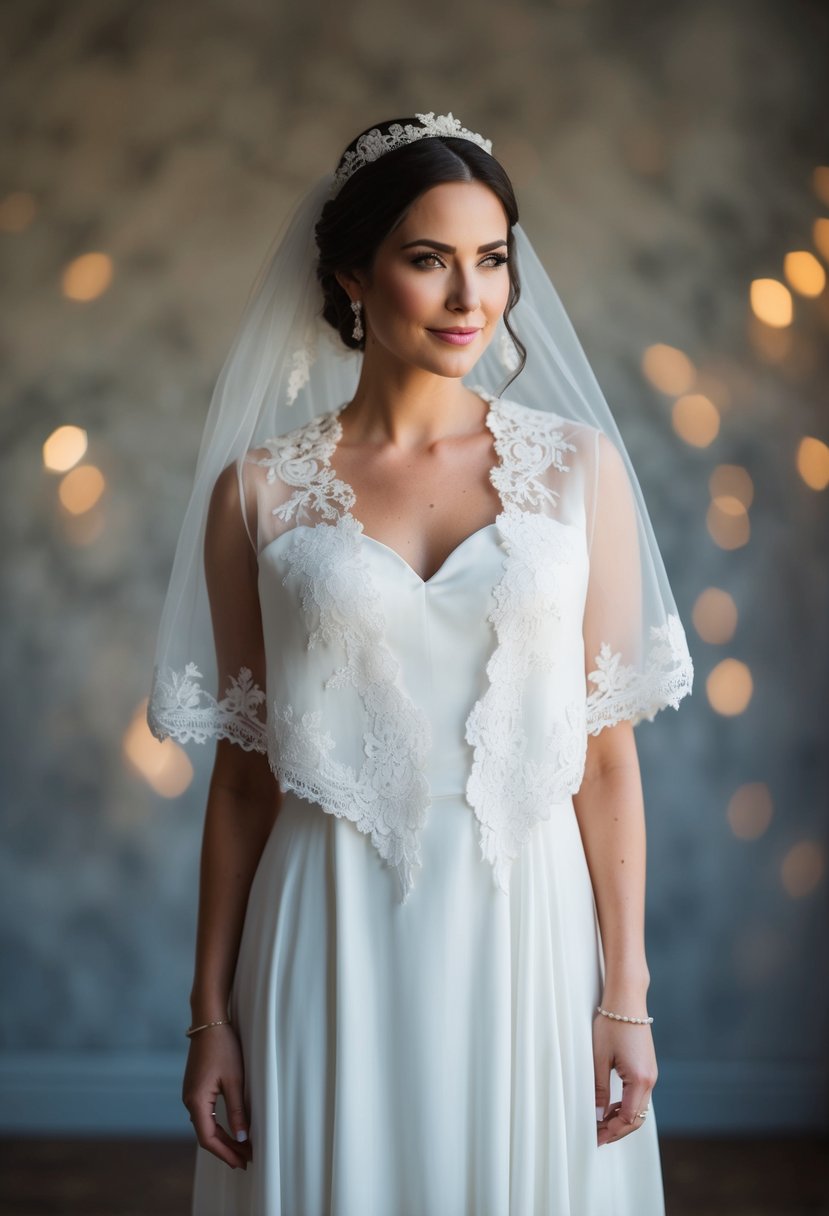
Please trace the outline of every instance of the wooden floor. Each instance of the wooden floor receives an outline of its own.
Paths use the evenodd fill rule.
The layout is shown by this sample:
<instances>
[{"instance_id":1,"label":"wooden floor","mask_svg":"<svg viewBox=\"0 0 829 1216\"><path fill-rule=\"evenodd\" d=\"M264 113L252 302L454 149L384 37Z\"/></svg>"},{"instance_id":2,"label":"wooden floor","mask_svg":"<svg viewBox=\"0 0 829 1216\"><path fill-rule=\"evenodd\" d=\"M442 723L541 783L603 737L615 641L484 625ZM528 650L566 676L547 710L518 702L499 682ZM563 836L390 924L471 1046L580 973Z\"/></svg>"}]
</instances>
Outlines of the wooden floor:
<instances>
[{"instance_id":1,"label":"wooden floor","mask_svg":"<svg viewBox=\"0 0 829 1216\"><path fill-rule=\"evenodd\" d=\"M17 1140L0 1140L0 1216L188 1216L194 1145L186 1140ZM814 1138L737 1140L663 1139L661 1146L668 1216L829 1216L829 1141Z\"/></svg>"}]
</instances>

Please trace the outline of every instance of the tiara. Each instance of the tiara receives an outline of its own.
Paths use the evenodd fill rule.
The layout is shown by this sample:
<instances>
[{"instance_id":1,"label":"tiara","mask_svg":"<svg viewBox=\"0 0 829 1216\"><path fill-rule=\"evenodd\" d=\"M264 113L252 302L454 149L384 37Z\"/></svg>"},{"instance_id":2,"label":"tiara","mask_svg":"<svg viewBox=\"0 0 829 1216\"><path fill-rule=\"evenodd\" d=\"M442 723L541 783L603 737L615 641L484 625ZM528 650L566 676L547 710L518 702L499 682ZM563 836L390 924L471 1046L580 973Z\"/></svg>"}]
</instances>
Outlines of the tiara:
<instances>
[{"instance_id":1,"label":"tiara","mask_svg":"<svg viewBox=\"0 0 829 1216\"><path fill-rule=\"evenodd\" d=\"M348 178L368 163L376 160L388 152L426 137L446 136L471 140L491 155L491 141L463 127L451 112L445 115L430 113L415 115L421 125L393 123L385 134L374 128L360 136L354 149L347 151L335 173L333 186L335 194Z\"/></svg>"}]
</instances>

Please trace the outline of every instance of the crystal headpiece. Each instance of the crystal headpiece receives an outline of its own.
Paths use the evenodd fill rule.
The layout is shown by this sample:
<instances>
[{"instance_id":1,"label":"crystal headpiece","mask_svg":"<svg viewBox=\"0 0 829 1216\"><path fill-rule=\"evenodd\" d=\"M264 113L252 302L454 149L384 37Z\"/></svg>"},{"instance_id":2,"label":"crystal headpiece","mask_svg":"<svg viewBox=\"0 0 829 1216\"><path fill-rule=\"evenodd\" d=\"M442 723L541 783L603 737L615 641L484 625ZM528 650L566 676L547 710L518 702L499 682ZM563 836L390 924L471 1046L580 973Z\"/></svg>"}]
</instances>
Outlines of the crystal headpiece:
<instances>
[{"instance_id":1,"label":"crystal headpiece","mask_svg":"<svg viewBox=\"0 0 829 1216\"><path fill-rule=\"evenodd\" d=\"M415 115L421 125L393 123L384 134L376 127L360 136L354 149L347 151L334 176L333 194L337 193L347 179L368 163L397 148L424 138L438 136L469 139L491 155L491 141L463 127L451 112L445 115L430 113Z\"/></svg>"}]
</instances>

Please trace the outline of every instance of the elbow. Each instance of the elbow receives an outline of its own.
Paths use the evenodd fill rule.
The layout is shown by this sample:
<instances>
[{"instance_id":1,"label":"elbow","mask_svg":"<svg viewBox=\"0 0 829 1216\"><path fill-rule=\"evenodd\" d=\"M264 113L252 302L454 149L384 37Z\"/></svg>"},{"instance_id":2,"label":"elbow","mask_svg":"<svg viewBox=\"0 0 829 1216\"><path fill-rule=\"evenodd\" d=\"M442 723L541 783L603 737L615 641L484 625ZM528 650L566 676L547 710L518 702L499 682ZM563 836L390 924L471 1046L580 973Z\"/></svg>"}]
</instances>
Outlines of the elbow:
<instances>
[{"instance_id":1,"label":"elbow","mask_svg":"<svg viewBox=\"0 0 829 1216\"><path fill-rule=\"evenodd\" d=\"M598 781L622 772L639 771L638 755L632 721L627 719L610 726L606 726L597 735L588 735L584 772L581 789Z\"/></svg>"}]
</instances>

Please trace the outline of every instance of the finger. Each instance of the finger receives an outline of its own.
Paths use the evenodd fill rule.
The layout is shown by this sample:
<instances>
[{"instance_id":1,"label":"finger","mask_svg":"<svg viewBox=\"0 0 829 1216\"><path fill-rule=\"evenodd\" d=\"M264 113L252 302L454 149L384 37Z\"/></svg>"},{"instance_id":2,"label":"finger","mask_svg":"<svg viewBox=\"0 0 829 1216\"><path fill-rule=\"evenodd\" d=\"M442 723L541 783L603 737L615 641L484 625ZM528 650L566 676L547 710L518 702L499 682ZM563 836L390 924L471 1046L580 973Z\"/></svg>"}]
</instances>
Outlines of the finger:
<instances>
[{"instance_id":1,"label":"finger","mask_svg":"<svg viewBox=\"0 0 829 1216\"><path fill-rule=\"evenodd\" d=\"M223 1150L233 1156L234 1163L246 1169L250 1159L250 1146L246 1143L237 1143L220 1124L215 1123L215 1137L212 1147L213 1152L221 1145Z\"/></svg>"},{"instance_id":2,"label":"finger","mask_svg":"<svg viewBox=\"0 0 829 1216\"><path fill-rule=\"evenodd\" d=\"M601 1121L605 1116L610 1102L610 1060L594 1055L594 1074L596 1115L597 1121Z\"/></svg>"},{"instance_id":3,"label":"finger","mask_svg":"<svg viewBox=\"0 0 829 1216\"><path fill-rule=\"evenodd\" d=\"M605 1119L597 1123L597 1142L599 1146L608 1143L611 1138L618 1138L618 1133L621 1126L623 1128L627 1126L619 1123L619 1114L620 1102L614 1102L609 1105Z\"/></svg>"},{"instance_id":4,"label":"finger","mask_svg":"<svg viewBox=\"0 0 829 1216\"><path fill-rule=\"evenodd\" d=\"M618 1141L635 1132L641 1124L641 1120L637 1119L633 1125L629 1124L621 1115L621 1110L617 1109L610 1113L605 1124L599 1125L600 1130L603 1134L601 1143L610 1143Z\"/></svg>"},{"instance_id":5,"label":"finger","mask_svg":"<svg viewBox=\"0 0 829 1216\"><path fill-rule=\"evenodd\" d=\"M638 1127L643 1120L637 1117L638 1112L648 1105L649 1084L646 1080L639 1078L623 1081L623 1087L621 1107L621 1119L632 1127Z\"/></svg>"},{"instance_id":6,"label":"finger","mask_svg":"<svg viewBox=\"0 0 829 1216\"><path fill-rule=\"evenodd\" d=\"M223 1091L228 1120L232 1136L237 1148L244 1152L246 1158L250 1151L249 1138L249 1121L244 1099L242 1079L233 1077L226 1080L223 1084Z\"/></svg>"},{"instance_id":7,"label":"finger","mask_svg":"<svg viewBox=\"0 0 829 1216\"><path fill-rule=\"evenodd\" d=\"M233 1142L214 1117L212 1102L208 1100L195 1103L191 1106L191 1118L199 1145L234 1168L244 1166L246 1162L242 1151L243 1146Z\"/></svg>"},{"instance_id":8,"label":"finger","mask_svg":"<svg viewBox=\"0 0 829 1216\"><path fill-rule=\"evenodd\" d=\"M623 1088L623 1098L622 1102L615 1104L615 1108L609 1115L606 1125L600 1125L600 1128L605 1134L600 1143L614 1142L634 1132L640 1128L644 1121L641 1117L636 1117L636 1112L645 1108L648 1104L648 1093L646 1089L640 1105L636 1106L633 1111L634 1117L632 1121L627 1118L624 1110L625 1088ZM628 1087L632 1084L628 1082Z\"/></svg>"}]
</instances>

